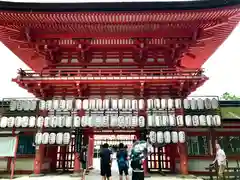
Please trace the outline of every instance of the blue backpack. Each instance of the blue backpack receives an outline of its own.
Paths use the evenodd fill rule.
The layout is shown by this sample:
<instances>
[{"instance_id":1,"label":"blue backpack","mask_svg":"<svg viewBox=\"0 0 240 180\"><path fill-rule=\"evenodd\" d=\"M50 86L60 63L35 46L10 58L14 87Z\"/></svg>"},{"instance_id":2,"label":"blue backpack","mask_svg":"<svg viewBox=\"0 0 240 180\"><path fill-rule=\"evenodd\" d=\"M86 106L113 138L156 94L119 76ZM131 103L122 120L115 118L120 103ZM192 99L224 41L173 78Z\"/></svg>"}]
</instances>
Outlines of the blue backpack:
<instances>
[{"instance_id":1,"label":"blue backpack","mask_svg":"<svg viewBox=\"0 0 240 180\"><path fill-rule=\"evenodd\" d=\"M125 154L125 153L126 152L122 151L119 153L118 166L119 164L119 169L123 169L127 167L127 163L125 157L126 159Z\"/></svg>"}]
</instances>

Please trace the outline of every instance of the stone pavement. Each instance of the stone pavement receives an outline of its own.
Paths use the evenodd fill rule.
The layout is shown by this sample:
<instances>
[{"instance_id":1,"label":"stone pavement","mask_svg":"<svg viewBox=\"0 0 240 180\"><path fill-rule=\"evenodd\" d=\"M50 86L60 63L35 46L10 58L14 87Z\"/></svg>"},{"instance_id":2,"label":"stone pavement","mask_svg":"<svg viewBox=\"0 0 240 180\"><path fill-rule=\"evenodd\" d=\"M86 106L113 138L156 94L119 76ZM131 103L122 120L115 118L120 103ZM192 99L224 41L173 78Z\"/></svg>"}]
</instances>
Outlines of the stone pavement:
<instances>
[{"instance_id":1,"label":"stone pavement","mask_svg":"<svg viewBox=\"0 0 240 180\"><path fill-rule=\"evenodd\" d=\"M80 177L71 177L68 175L47 175L49 176L36 177L22 176L24 177L14 178L17 180L80 180ZM166 177L158 176L152 176L148 178L145 179L148 180L179 180L184 179L182 178L171 176L164 176ZM98 174L92 173L90 173L90 174L86 176L86 180L101 180L101 178ZM118 176L116 175L114 175L112 179L113 180L119 180ZM202 180L198 178L193 178L191 179L187 178L188 179L184 178L185 180Z\"/></svg>"}]
</instances>

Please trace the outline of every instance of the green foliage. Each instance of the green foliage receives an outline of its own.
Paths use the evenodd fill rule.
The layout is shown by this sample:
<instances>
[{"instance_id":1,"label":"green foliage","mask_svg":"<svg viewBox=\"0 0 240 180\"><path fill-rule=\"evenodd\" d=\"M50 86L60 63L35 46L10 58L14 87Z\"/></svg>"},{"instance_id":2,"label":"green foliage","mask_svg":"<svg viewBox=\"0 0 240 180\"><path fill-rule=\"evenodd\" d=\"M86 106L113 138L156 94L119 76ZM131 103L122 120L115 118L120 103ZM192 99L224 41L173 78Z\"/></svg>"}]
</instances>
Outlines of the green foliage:
<instances>
[{"instance_id":1,"label":"green foliage","mask_svg":"<svg viewBox=\"0 0 240 180\"><path fill-rule=\"evenodd\" d=\"M240 97L237 96L227 92L225 92L221 97L221 99L226 100L240 100Z\"/></svg>"}]
</instances>

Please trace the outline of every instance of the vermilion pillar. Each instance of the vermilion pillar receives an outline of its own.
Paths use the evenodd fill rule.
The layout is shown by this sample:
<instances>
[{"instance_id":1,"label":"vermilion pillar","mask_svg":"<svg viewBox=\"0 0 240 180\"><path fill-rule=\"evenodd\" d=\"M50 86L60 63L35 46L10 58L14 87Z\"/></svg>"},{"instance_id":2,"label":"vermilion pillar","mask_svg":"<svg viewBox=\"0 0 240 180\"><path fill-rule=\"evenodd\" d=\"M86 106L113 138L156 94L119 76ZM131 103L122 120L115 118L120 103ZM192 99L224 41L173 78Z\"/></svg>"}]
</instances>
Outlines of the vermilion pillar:
<instances>
[{"instance_id":1,"label":"vermilion pillar","mask_svg":"<svg viewBox=\"0 0 240 180\"><path fill-rule=\"evenodd\" d=\"M36 146L36 150L34 164L34 175L41 175L41 171L42 165L44 158L43 160L44 156L44 145L42 144L38 145L40 146Z\"/></svg>"},{"instance_id":2,"label":"vermilion pillar","mask_svg":"<svg viewBox=\"0 0 240 180\"><path fill-rule=\"evenodd\" d=\"M88 166L88 169L93 169L93 165L94 151L94 136L93 134L89 134L88 147L88 158L87 162Z\"/></svg>"},{"instance_id":3,"label":"vermilion pillar","mask_svg":"<svg viewBox=\"0 0 240 180\"><path fill-rule=\"evenodd\" d=\"M180 164L180 173L183 175L187 175L188 173L188 155L187 150L186 143L179 143L178 146L179 150Z\"/></svg>"}]
</instances>

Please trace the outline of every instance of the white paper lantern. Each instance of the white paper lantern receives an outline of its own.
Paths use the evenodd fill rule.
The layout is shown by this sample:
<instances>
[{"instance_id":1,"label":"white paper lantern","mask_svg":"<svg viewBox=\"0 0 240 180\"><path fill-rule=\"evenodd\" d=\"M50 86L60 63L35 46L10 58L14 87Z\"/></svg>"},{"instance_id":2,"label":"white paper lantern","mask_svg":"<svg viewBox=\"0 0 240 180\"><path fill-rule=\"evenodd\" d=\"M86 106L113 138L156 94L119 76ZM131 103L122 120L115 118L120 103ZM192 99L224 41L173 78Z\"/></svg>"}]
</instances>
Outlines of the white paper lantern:
<instances>
[{"instance_id":1,"label":"white paper lantern","mask_svg":"<svg viewBox=\"0 0 240 180\"><path fill-rule=\"evenodd\" d=\"M43 132L42 139L42 144L48 144L49 140L49 133L45 132L44 134Z\"/></svg>"},{"instance_id":2,"label":"white paper lantern","mask_svg":"<svg viewBox=\"0 0 240 180\"><path fill-rule=\"evenodd\" d=\"M153 127L154 125L154 116L150 115L149 114L147 118L148 126L149 127Z\"/></svg>"},{"instance_id":3,"label":"white paper lantern","mask_svg":"<svg viewBox=\"0 0 240 180\"><path fill-rule=\"evenodd\" d=\"M139 104L138 102L139 108L139 110L144 110L145 106L144 99L139 99Z\"/></svg>"},{"instance_id":4,"label":"white paper lantern","mask_svg":"<svg viewBox=\"0 0 240 180\"><path fill-rule=\"evenodd\" d=\"M149 135L149 139L151 143L156 143L157 139L157 137L156 132L152 131L150 131Z\"/></svg>"},{"instance_id":5,"label":"white paper lantern","mask_svg":"<svg viewBox=\"0 0 240 180\"><path fill-rule=\"evenodd\" d=\"M66 108L66 101L64 100L60 100L59 103L59 109L61 110L65 110Z\"/></svg>"},{"instance_id":6,"label":"white paper lantern","mask_svg":"<svg viewBox=\"0 0 240 180\"><path fill-rule=\"evenodd\" d=\"M17 101L15 100L11 100L10 103L10 111L16 111L17 109Z\"/></svg>"},{"instance_id":7,"label":"white paper lantern","mask_svg":"<svg viewBox=\"0 0 240 180\"><path fill-rule=\"evenodd\" d=\"M205 107L207 109L211 109L212 107L211 108L212 103L210 99L208 98L207 97L204 101Z\"/></svg>"},{"instance_id":8,"label":"white paper lantern","mask_svg":"<svg viewBox=\"0 0 240 180\"><path fill-rule=\"evenodd\" d=\"M65 116L64 121L65 119L65 123L64 123L67 128L71 128L72 126L72 116Z\"/></svg>"},{"instance_id":9,"label":"white paper lantern","mask_svg":"<svg viewBox=\"0 0 240 180\"><path fill-rule=\"evenodd\" d=\"M74 123L73 125L75 126L73 127L80 127L81 125L81 117L77 116L74 116L74 121L73 119Z\"/></svg>"},{"instance_id":10,"label":"white paper lantern","mask_svg":"<svg viewBox=\"0 0 240 180\"><path fill-rule=\"evenodd\" d=\"M179 131L178 136L180 144L181 143L185 143L186 139L185 132L183 131Z\"/></svg>"},{"instance_id":11,"label":"white paper lantern","mask_svg":"<svg viewBox=\"0 0 240 180\"><path fill-rule=\"evenodd\" d=\"M132 102L132 108L133 110L137 110L138 108L138 101L135 99L133 99Z\"/></svg>"},{"instance_id":12,"label":"white paper lantern","mask_svg":"<svg viewBox=\"0 0 240 180\"><path fill-rule=\"evenodd\" d=\"M178 143L178 138L179 140L178 136L178 133L176 131L172 131L171 134L172 142L174 143Z\"/></svg>"},{"instance_id":13,"label":"white paper lantern","mask_svg":"<svg viewBox=\"0 0 240 180\"><path fill-rule=\"evenodd\" d=\"M43 137L42 133L36 133L35 138L35 144L39 145L40 144L42 143L42 135Z\"/></svg>"},{"instance_id":14,"label":"white paper lantern","mask_svg":"<svg viewBox=\"0 0 240 180\"><path fill-rule=\"evenodd\" d=\"M170 143L171 141L171 133L169 131L165 131L164 134L164 139L165 143Z\"/></svg>"},{"instance_id":15,"label":"white paper lantern","mask_svg":"<svg viewBox=\"0 0 240 180\"><path fill-rule=\"evenodd\" d=\"M94 116L94 118L93 116L94 121L93 125L94 123L94 127L102 127L103 125L103 116Z\"/></svg>"},{"instance_id":16,"label":"white paper lantern","mask_svg":"<svg viewBox=\"0 0 240 180\"><path fill-rule=\"evenodd\" d=\"M71 99L67 99L66 102L66 110L70 111L71 110L73 109L73 100Z\"/></svg>"},{"instance_id":17,"label":"white paper lantern","mask_svg":"<svg viewBox=\"0 0 240 180\"><path fill-rule=\"evenodd\" d=\"M161 99L161 107L162 109L166 109L168 107L167 100L168 99Z\"/></svg>"},{"instance_id":18,"label":"white paper lantern","mask_svg":"<svg viewBox=\"0 0 240 180\"><path fill-rule=\"evenodd\" d=\"M88 110L89 108L89 100L88 99L84 99L83 102L83 110Z\"/></svg>"},{"instance_id":19,"label":"white paper lantern","mask_svg":"<svg viewBox=\"0 0 240 180\"><path fill-rule=\"evenodd\" d=\"M213 122L213 116L212 115L208 115L206 116L207 126L213 126L214 125Z\"/></svg>"},{"instance_id":20,"label":"white paper lantern","mask_svg":"<svg viewBox=\"0 0 240 180\"><path fill-rule=\"evenodd\" d=\"M87 126L89 127L93 127L94 123L93 121L95 120L93 118L96 116L92 117L94 116L87 116ZM101 123L101 125L102 125L102 124Z\"/></svg>"},{"instance_id":21,"label":"white paper lantern","mask_svg":"<svg viewBox=\"0 0 240 180\"><path fill-rule=\"evenodd\" d=\"M203 110L204 108L204 103L203 99L199 98L197 100L197 106L199 110Z\"/></svg>"},{"instance_id":22,"label":"white paper lantern","mask_svg":"<svg viewBox=\"0 0 240 180\"><path fill-rule=\"evenodd\" d=\"M124 99L124 109L129 110L131 110L132 109L131 104L131 100L129 99Z\"/></svg>"},{"instance_id":23,"label":"white paper lantern","mask_svg":"<svg viewBox=\"0 0 240 180\"><path fill-rule=\"evenodd\" d=\"M8 118L4 116L1 118L1 124L0 122L1 128L6 128L8 123Z\"/></svg>"},{"instance_id":24,"label":"white paper lantern","mask_svg":"<svg viewBox=\"0 0 240 180\"><path fill-rule=\"evenodd\" d=\"M70 133L66 132L63 134L63 144L67 145L68 144L70 143L70 139L71 139Z\"/></svg>"},{"instance_id":25,"label":"white paper lantern","mask_svg":"<svg viewBox=\"0 0 240 180\"><path fill-rule=\"evenodd\" d=\"M103 127L109 127L109 125L110 117L108 116L103 116L102 121L102 123L101 123Z\"/></svg>"},{"instance_id":26,"label":"white paper lantern","mask_svg":"<svg viewBox=\"0 0 240 180\"><path fill-rule=\"evenodd\" d=\"M131 116L125 116L125 127L130 127L131 126L131 122L132 118Z\"/></svg>"},{"instance_id":27,"label":"white paper lantern","mask_svg":"<svg viewBox=\"0 0 240 180\"><path fill-rule=\"evenodd\" d=\"M177 126L181 127L184 126L184 120L183 115L179 115L176 117L177 125Z\"/></svg>"},{"instance_id":28,"label":"white paper lantern","mask_svg":"<svg viewBox=\"0 0 240 180\"><path fill-rule=\"evenodd\" d=\"M31 101L29 100L24 100L23 103L23 110L25 111L29 111L31 107Z\"/></svg>"},{"instance_id":29,"label":"white paper lantern","mask_svg":"<svg viewBox=\"0 0 240 180\"><path fill-rule=\"evenodd\" d=\"M136 116L132 116L131 122L131 126L134 127L138 127L138 117Z\"/></svg>"},{"instance_id":30,"label":"white paper lantern","mask_svg":"<svg viewBox=\"0 0 240 180\"><path fill-rule=\"evenodd\" d=\"M160 122L162 121L161 116L155 116L155 125L156 127L160 127L162 123Z\"/></svg>"},{"instance_id":31,"label":"white paper lantern","mask_svg":"<svg viewBox=\"0 0 240 180\"><path fill-rule=\"evenodd\" d=\"M83 127L87 127L88 123L88 117L86 116L82 116L81 121L81 126Z\"/></svg>"},{"instance_id":32,"label":"white paper lantern","mask_svg":"<svg viewBox=\"0 0 240 180\"><path fill-rule=\"evenodd\" d=\"M38 128L42 128L44 123L44 117L40 116L37 118L37 126Z\"/></svg>"},{"instance_id":33,"label":"white paper lantern","mask_svg":"<svg viewBox=\"0 0 240 180\"><path fill-rule=\"evenodd\" d=\"M139 127L142 127L140 128L145 127L145 117L143 116L139 116L138 121Z\"/></svg>"},{"instance_id":34,"label":"white paper lantern","mask_svg":"<svg viewBox=\"0 0 240 180\"><path fill-rule=\"evenodd\" d=\"M199 118L199 116L198 115L194 115L193 117L192 115L192 125L196 127L200 125Z\"/></svg>"},{"instance_id":35,"label":"white paper lantern","mask_svg":"<svg viewBox=\"0 0 240 180\"><path fill-rule=\"evenodd\" d=\"M199 116L200 126L207 126L207 122L206 117L205 115L201 115Z\"/></svg>"},{"instance_id":36,"label":"white paper lantern","mask_svg":"<svg viewBox=\"0 0 240 180\"><path fill-rule=\"evenodd\" d=\"M58 125L58 120L57 116L50 116L50 126L54 128L56 128Z\"/></svg>"},{"instance_id":37,"label":"white paper lantern","mask_svg":"<svg viewBox=\"0 0 240 180\"><path fill-rule=\"evenodd\" d=\"M124 127L125 121L124 116L119 116L118 119L118 127Z\"/></svg>"},{"instance_id":38,"label":"white paper lantern","mask_svg":"<svg viewBox=\"0 0 240 180\"><path fill-rule=\"evenodd\" d=\"M47 100L46 103L46 109L48 110L52 110L53 108L53 104L52 100Z\"/></svg>"},{"instance_id":39,"label":"white paper lantern","mask_svg":"<svg viewBox=\"0 0 240 180\"><path fill-rule=\"evenodd\" d=\"M161 144L164 143L164 135L162 131L158 131L157 134L157 143Z\"/></svg>"},{"instance_id":40,"label":"white paper lantern","mask_svg":"<svg viewBox=\"0 0 240 180\"><path fill-rule=\"evenodd\" d=\"M30 103L30 111L35 111L37 106L37 101L35 100L31 100Z\"/></svg>"},{"instance_id":41,"label":"white paper lantern","mask_svg":"<svg viewBox=\"0 0 240 180\"><path fill-rule=\"evenodd\" d=\"M63 144L63 133L59 132L58 134L57 132L56 139L56 144Z\"/></svg>"},{"instance_id":42,"label":"white paper lantern","mask_svg":"<svg viewBox=\"0 0 240 180\"><path fill-rule=\"evenodd\" d=\"M168 109L173 109L174 107L174 103L173 99L168 99L167 103Z\"/></svg>"},{"instance_id":43,"label":"white paper lantern","mask_svg":"<svg viewBox=\"0 0 240 180\"><path fill-rule=\"evenodd\" d=\"M215 98L213 98L211 102L212 109L218 109L219 107L219 103L217 99Z\"/></svg>"},{"instance_id":44,"label":"white paper lantern","mask_svg":"<svg viewBox=\"0 0 240 180\"><path fill-rule=\"evenodd\" d=\"M221 126L221 117L218 115L214 115L213 118L213 122L215 123L212 123L216 126Z\"/></svg>"},{"instance_id":45,"label":"white paper lantern","mask_svg":"<svg viewBox=\"0 0 240 180\"><path fill-rule=\"evenodd\" d=\"M14 127L15 122L15 118L13 117L9 117L7 121L7 127Z\"/></svg>"},{"instance_id":46,"label":"white paper lantern","mask_svg":"<svg viewBox=\"0 0 240 180\"><path fill-rule=\"evenodd\" d=\"M118 116L117 115L114 115L110 116L110 126L113 127L117 127L118 125Z\"/></svg>"},{"instance_id":47,"label":"white paper lantern","mask_svg":"<svg viewBox=\"0 0 240 180\"><path fill-rule=\"evenodd\" d=\"M121 111L124 107L124 99L118 99L118 107Z\"/></svg>"},{"instance_id":48,"label":"white paper lantern","mask_svg":"<svg viewBox=\"0 0 240 180\"><path fill-rule=\"evenodd\" d=\"M46 108L46 101L42 100L40 100L39 103L39 110L45 110Z\"/></svg>"},{"instance_id":49,"label":"white paper lantern","mask_svg":"<svg viewBox=\"0 0 240 180\"><path fill-rule=\"evenodd\" d=\"M21 126L25 128L26 127L28 127L29 121L29 117L28 116L24 116L22 119L22 121Z\"/></svg>"},{"instance_id":50,"label":"white paper lantern","mask_svg":"<svg viewBox=\"0 0 240 180\"><path fill-rule=\"evenodd\" d=\"M196 110L197 108L197 100L195 99L191 99L190 104L191 102L191 108L192 110Z\"/></svg>"},{"instance_id":51,"label":"white paper lantern","mask_svg":"<svg viewBox=\"0 0 240 180\"><path fill-rule=\"evenodd\" d=\"M154 108L156 109L160 109L161 107L161 103L160 99L157 98L156 100L155 98L153 104L154 102Z\"/></svg>"},{"instance_id":52,"label":"white paper lantern","mask_svg":"<svg viewBox=\"0 0 240 180\"><path fill-rule=\"evenodd\" d=\"M21 127L22 119L22 117L18 116L15 118L15 123L14 121L15 127ZM1 119L1 121L2 121L2 120Z\"/></svg>"},{"instance_id":53,"label":"white paper lantern","mask_svg":"<svg viewBox=\"0 0 240 180\"><path fill-rule=\"evenodd\" d=\"M49 127L50 125L50 121L51 121L50 117L46 116L44 119L44 127Z\"/></svg>"},{"instance_id":54,"label":"white paper lantern","mask_svg":"<svg viewBox=\"0 0 240 180\"><path fill-rule=\"evenodd\" d=\"M110 107L110 100L108 99L104 99L103 102L103 109L108 110Z\"/></svg>"},{"instance_id":55,"label":"white paper lantern","mask_svg":"<svg viewBox=\"0 0 240 180\"><path fill-rule=\"evenodd\" d=\"M64 125L64 116L57 116L57 127L63 127Z\"/></svg>"},{"instance_id":56,"label":"white paper lantern","mask_svg":"<svg viewBox=\"0 0 240 180\"><path fill-rule=\"evenodd\" d=\"M29 127L35 127L36 123L36 117L34 116L30 116L29 121Z\"/></svg>"},{"instance_id":57,"label":"white paper lantern","mask_svg":"<svg viewBox=\"0 0 240 180\"><path fill-rule=\"evenodd\" d=\"M169 125L174 127L175 125L176 127L176 116L174 114L170 114L172 115L169 115Z\"/></svg>"},{"instance_id":58,"label":"white paper lantern","mask_svg":"<svg viewBox=\"0 0 240 180\"><path fill-rule=\"evenodd\" d=\"M182 103L181 99L175 99L175 108L178 109L182 108Z\"/></svg>"},{"instance_id":59,"label":"white paper lantern","mask_svg":"<svg viewBox=\"0 0 240 180\"><path fill-rule=\"evenodd\" d=\"M56 140L56 134L54 133L50 133L49 136L49 144L55 144Z\"/></svg>"},{"instance_id":60,"label":"white paper lantern","mask_svg":"<svg viewBox=\"0 0 240 180\"><path fill-rule=\"evenodd\" d=\"M162 126L169 126L169 117L167 115L163 115L162 118Z\"/></svg>"},{"instance_id":61,"label":"white paper lantern","mask_svg":"<svg viewBox=\"0 0 240 180\"><path fill-rule=\"evenodd\" d=\"M19 100L17 102L17 109L18 111L22 111L23 109L23 101Z\"/></svg>"},{"instance_id":62,"label":"white paper lantern","mask_svg":"<svg viewBox=\"0 0 240 180\"><path fill-rule=\"evenodd\" d=\"M96 109L96 100L94 99L90 99L89 102L89 108L93 110L94 109Z\"/></svg>"},{"instance_id":63,"label":"white paper lantern","mask_svg":"<svg viewBox=\"0 0 240 180\"><path fill-rule=\"evenodd\" d=\"M75 102L75 109L77 110L81 110L82 108L82 100L80 99L76 99Z\"/></svg>"},{"instance_id":64,"label":"white paper lantern","mask_svg":"<svg viewBox=\"0 0 240 180\"><path fill-rule=\"evenodd\" d=\"M96 102L96 108L99 110L103 109L103 103L102 99L97 99Z\"/></svg>"},{"instance_id":65,"label":"white paper lantern","mask_svg":"<svg viewBox=\"0 0 240 180\"><path fill-rule=\"evenodd\" d=\"M118 108L118 100L116 99L111 99L111 105L112 109L117 110Z\"/></svg>"},{"instance_id":66,"label":"white paper lantern","mask_svg":"<svg viewBox=\"0 0 240 180\"><path fill-rule=\"evenodd\" d=\"M153 109L154 105L154 103L153 99L148 99L147 102L147 109Z\"/></svg>"},{"instance_id":67,"label":"white paper lantern","mask_svg":"<svg viewBox=\"0 0 240 180\"><path fill-rule=\"evenodd\" d=\"M53 108L54 110L58 110L59 106L59 100L58 99L54 99L53 102Z\"/></svg>"},{"instance_id":68,"label":"white paper lantern","mask_svg":"<svg viewBox=\"0 0 240 180\"><path fill-rule=\"evenodd\" d=\"M192 126L192 117L190 115L186 115L185 118L185 122L186 126L189 126L187 127Z\"/></svg>"},{"instance_id":69,"label":"white paper lantern","mask_svg":"<svg viewBox=\"0 0 240 180\"><path fill-rule=\"evenodd\" d=\"M184 99L183 103L184 109L190 109L191 105L191 103L188 99Z\"/></svg>"}]
</instances>

